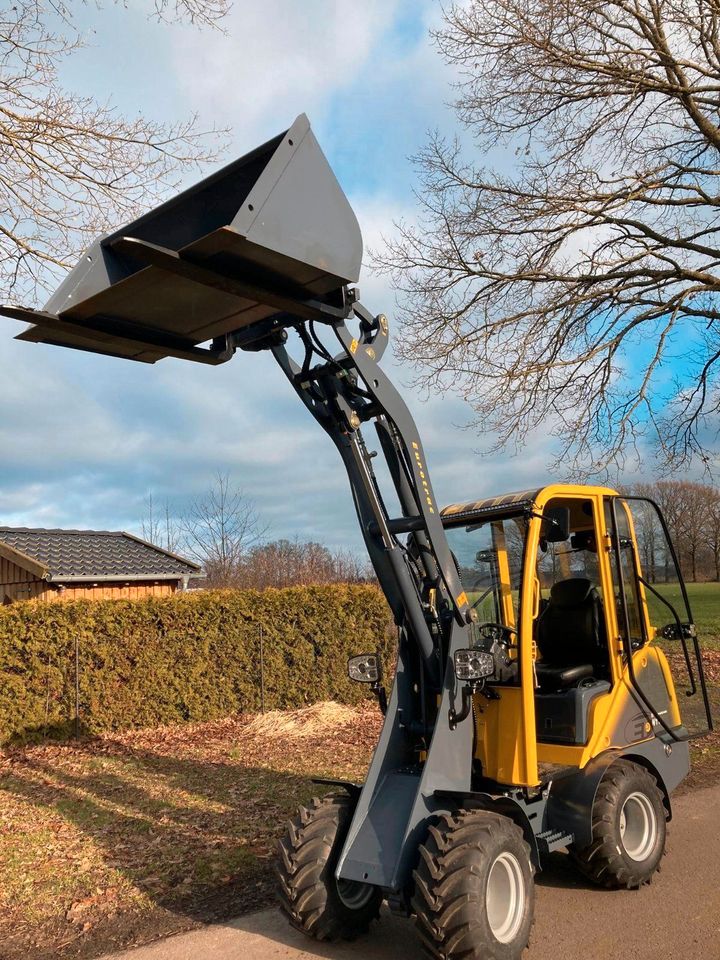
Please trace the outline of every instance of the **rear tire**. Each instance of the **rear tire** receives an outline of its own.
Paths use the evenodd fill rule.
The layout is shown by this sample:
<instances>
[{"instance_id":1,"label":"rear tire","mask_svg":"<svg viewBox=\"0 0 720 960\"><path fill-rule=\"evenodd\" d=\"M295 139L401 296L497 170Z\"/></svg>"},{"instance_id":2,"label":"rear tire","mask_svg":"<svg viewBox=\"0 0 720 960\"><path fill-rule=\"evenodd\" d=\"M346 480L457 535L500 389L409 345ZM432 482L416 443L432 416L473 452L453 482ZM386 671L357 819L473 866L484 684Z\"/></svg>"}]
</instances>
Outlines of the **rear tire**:
<instances>
[{"instance_id":1,"label":"rear tire","mask_svg":"<svg viewBox=\"0 0 720 960\"><path fill-rule=\"evenodd\" d=\"M484 810L471 810L441 815L438 823L430 828L428 839L420 848L420 861L414 875L416 924L425 952L437 960L518 960L528 943L534 915L534 882L529 847L520 828L507 817Z\"/></svg>"},{"instance_id":2,"label":"rear tire","mask_svg":"<svg viewBox=\"0 0 720 960\"><path fill-rule=\"evenodd\" d=\"M583 849L571 848L571 854L583 873L594 883L609 888L635 889L651 881L653 874L658 871L665 848L666 832L666 813L662 794L653 775L645 768L631 761L621 759L611 765L601 780L592 809L592 843Z\"/></svg>"},{"instance_id":3,"label":"rear tire","mask_svg":"<svg viewBox=\"0 0 720 960\"><path fill-rule=\"evenodd\" d=\"M286 832L279 842L276 869L280 906L294 927L316 940L329 941L340 939L352 940L367 931L372 921L378 917L383 897L379 888L359 882L336 880L335 870L352 818L355 803L347 795L331 795L322 800L314 799L308 808L301 807L295 818L288 823Z\"/></svg>"}]
</instances>

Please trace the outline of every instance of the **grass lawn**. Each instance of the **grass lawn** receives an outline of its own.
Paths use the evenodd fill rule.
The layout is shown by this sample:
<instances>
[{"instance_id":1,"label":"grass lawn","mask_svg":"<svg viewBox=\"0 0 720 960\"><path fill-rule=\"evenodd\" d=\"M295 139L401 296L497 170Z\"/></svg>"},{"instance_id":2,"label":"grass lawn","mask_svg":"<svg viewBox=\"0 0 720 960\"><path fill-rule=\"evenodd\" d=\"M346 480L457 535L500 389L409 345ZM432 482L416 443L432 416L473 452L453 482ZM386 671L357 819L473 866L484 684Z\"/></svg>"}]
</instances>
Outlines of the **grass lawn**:
<instances>
[{"instance_id":1,"label":"grass lawn","mask_svg":"<svg viewBox=\"0 0 720 960\"><path fill-rule=\"evenodd\" d=\"M687 590L691 609L698 632L702 648L720 650L720 584L713 582L708 583L687 583ZM675 606L682 620L683 617L683 606L679 586L672 584L668 585L658 584L655 588ZM668 611L668 623L671 618Z\"/></svg>"}]
</instances>

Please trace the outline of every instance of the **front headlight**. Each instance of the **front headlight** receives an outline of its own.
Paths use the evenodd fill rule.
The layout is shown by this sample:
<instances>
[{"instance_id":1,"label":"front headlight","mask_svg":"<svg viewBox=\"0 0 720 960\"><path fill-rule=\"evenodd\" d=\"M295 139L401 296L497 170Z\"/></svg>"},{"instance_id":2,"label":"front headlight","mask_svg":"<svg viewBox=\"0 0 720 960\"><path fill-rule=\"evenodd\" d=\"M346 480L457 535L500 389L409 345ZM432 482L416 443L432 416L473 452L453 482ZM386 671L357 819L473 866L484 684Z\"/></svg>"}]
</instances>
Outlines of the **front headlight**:
<instances>
[{"instance_id":1,"label":"front headlight","mask_svg":"<svg viewBox=\"0 0 720 960\"><path fill-rule=\"evenodd\" d=\"M348 674L351 680L358 682L372 684L378 683L380 679L380 664L378 656L374 653L357 655L349 658L348 663Z\"/></svg>"},{"instance_id":2,"label":"front headlight","mask_svg":"<svg viewBox=\"0 0 720 960\"><path fill-rule=\"evenodd\" d=\"M454 653L454 666L456 678L461 681L471 682L481 680L493 675L495 668L494 656L490 653L475 649L460 649Z\"/></svg>"}]
</instances>

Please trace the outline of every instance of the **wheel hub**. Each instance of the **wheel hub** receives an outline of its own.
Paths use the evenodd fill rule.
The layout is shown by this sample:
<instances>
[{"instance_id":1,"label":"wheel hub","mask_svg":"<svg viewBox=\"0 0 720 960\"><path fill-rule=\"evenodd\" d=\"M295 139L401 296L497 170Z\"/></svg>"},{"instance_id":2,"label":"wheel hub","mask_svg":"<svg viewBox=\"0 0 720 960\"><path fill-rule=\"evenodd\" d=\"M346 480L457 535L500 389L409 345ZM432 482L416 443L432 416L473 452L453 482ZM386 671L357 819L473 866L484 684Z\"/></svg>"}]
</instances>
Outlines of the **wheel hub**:
<instances>
[{"instance_id":1,"label":"wheel hub","mask_svg":"<svg viewBox=\"0 0 720 960\"><path fill-rule=\"evenodd\" d=\"M373 897L374 889L372 885L352 880L336 879L336 887L338 896L344 906L351 910L359 910L366 906Z\"/></svg>"},{"instance_id":2,"label":"wheel hub","mask_svg":"<svg viewBox=\"0 0 720 960\"><path fill-rule=\"evenodd\" d=\"M626 799L621 809L619 825L621 841L625 852L633 861L640 862L646 860L650 855L656 843L658 832L656 813L649 799L643 792L632 792Z\"/></svg>"},{"instance_id":3,"label":"wheel hub","mask_svg":"<svg viewBox=\"0 0 720 960\"><path fill-rule=\"evenodd\" d=\"M507 851L502 853L495 859L489 872L486 893L486 905L488 920L493 936L501 943L510 943L515 939L522 924L526 902L526 891L521 866L515 855Z\"/></svg>"}]
</instances>

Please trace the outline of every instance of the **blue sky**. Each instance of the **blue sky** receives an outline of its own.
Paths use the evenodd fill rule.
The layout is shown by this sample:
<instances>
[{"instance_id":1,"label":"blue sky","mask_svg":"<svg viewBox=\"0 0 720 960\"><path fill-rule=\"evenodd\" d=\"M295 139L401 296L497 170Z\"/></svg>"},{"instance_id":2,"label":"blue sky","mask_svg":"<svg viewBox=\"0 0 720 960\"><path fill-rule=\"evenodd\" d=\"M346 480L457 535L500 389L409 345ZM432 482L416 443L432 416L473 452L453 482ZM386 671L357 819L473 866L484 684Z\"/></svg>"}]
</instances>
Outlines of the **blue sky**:
<instances>
[{"instance_id":1,"label":"blue sky","mask_svg":"<svg viewBox=\"0 0 720 960\"><path fill-rule=\"evenodd\" d=\"M216 472L226 472L256 505L270 537L295 536L360 549L360 540L343 470L332 445L306 412L269 356L244 354L215 370L167 359L153 367L12 341L13 326L2 326L0 361L9 374L1 380L0 522L9 524L138 529L145 496L151 492L179 513L190 498L208 489ZM439 17L439 4L425 0L374 0L238 1L223 33L148 22L141 0L128 7L83 8L89 45L65 65L67 85L115 103L121 111L169 119L197 111L203 124L232 127L232 143L221 162L225 162L284 129L301 110L308 113L317 136L358 215L367 247L377 246L399 216L412 216L414 178L409 156L418 150L431 127L453 132L451 76L428 39L428 29ZM542 432L532 436L521 458L478 458L479 439L461 428L470 415L462 402L448 395L423 402L408 389L406 394L423 436L438 500L447 502L545 482L549 442ZM385 280L364 272L360 285L363 301L375 312L393 313L393 295ZM388 359L395 380L409 384L411 373Z\"/></svg>"}]
</instances>

